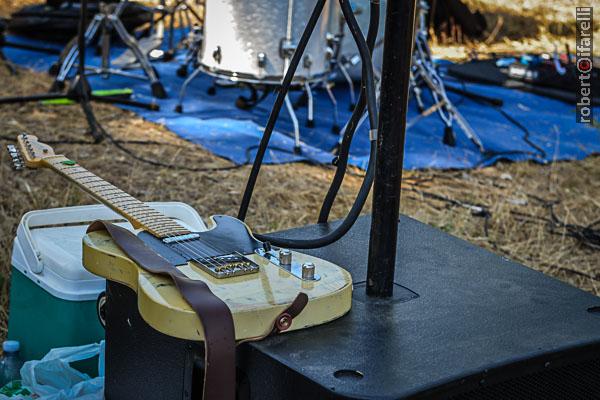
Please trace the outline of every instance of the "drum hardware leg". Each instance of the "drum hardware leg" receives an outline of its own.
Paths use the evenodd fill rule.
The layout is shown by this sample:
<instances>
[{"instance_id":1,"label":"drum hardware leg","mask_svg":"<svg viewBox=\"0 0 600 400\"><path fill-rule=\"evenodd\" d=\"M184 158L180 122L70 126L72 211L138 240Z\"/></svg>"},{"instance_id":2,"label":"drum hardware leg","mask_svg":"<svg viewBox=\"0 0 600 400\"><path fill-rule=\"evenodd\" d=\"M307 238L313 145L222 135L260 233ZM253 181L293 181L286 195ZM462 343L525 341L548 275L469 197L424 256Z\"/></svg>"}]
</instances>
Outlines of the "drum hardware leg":
<instances>
[{"instance_id":1,"label":"drum hardware leg","mask_svg":"<svg viewBox=\"0 0 600 400\"><path fill-rule=\"evenodd\" d=\"M57 71L55 74L56 76L51 88L50 91L58 91L64 89L66 81L70 72L73 68L79 55L77 40L71 40L64 52L65 55L63 59L52 65L49 72ZM85 45L89 46L92 41L95 38L104 18L101 14L97 14L87 28L85 35Z\"/></svg>"},{"instance_id":2,"label":"drum hardware leg","mask_svg":"<svg viewBox=\"0 0 600 400\"><path fill-rule=\"evenodd\" d=\"M410 78L410 82L412 90L413 93L417 104L417 109L419 113L419 114L423 114L425 110L424 102L423 102L421 89L417 83L413 73L411 71Z\"/></svg>"},{"instance_id":3,"label":"drum hardware leg","mask_svg":"<svg viewBox=\"0 0 600 400\"><path fill-rule=\"evenodd\" d=\"M97 32L99 19L94 19L87 29L85 27L85 21L87 21L87 0L81 0L80 16L78 26L78 35L68 45L65 52L67 55L65 58L72 66L66 70L65 78L70 70L77 60L77 71L74 77L70 81L68 89L65 93L46 93L26 96L0 97L0 104L24 103L29 102L37 102L45 100L61 100L68 99L80 104L85 112L90 134L96 143L102 141L105 136L99 124L89 106L90 102L94 101L108 103L118 103L132 106L145 108L149 110L158 110L158 106L153 103L144 103L132 100L117 97L101 96L94 95L85 74L85 52L86 46L93 38Z\"/></svg>"},{"instance_id":4,"label":"drum hardware leg","mask_svg":"<svg viewBox=\"0 0 600 400\"><path fill-rule=\"evenodd\" d=\"M285 100L285 104L288 112L292 121L294 129L294 154L301 154L300 130L299 123L295 112L291 102L288 95L286 95Z\"/></svg>"},{"instance_id":5,"label":"drum hardware leg","mask_svg":"<svg viewBox=\"0 0 600 400\"><path fill-rule=\"evenodd\" d=\"M201 68L197 67L192 73L184 82L180 90L179 95L178 103L175 108L175 112L182 113L183 111L183 102L187 89L188 85L202 72Z\"/></svg>"},{"instance_id":6,"label":"drum hardware leg","mask_svg":"<svg viewBox=\"0 0 600 400\"><path fill-rule=\"evenodd\" d=\"M259 98L257 94L257 90L254 85L250 84L241 83L239 87L247 87L250 91L250 97L246 97L242 95L238 96L235 103L236 107L243 110L248 110L254 107L258 104Z\"/></svg>"},{"instance_id":7,"label":"drum hardware leg","mask_svg":"<svg viewBox=\"0 0 600 400\"><path fill-rule=\"evenodd\" d=\"M338 66L344 77L344 78L348 84L351 102L349 107L349 111L353 111L356 105L356 100L354 83L352 79L349 74L347 69L343 62L339 62Z\"/></svg>"},{"instance_id":8,"label":"drum hardware leg","mask_svg":"<svg viewBox=\"0 0 600 400\"><path fill-rule=\"evenodd\" d=\"M99 29L102 28L101 48L102 46L102 65L101 70L106 72L103 75L107 77L110 63L109 59L110 49L109 35L112 30L116 32L129 49L133 52L137 60L151 84L153 96L160 98L166 98L166 93L155 72L149 63L148 59L140 50L135 39L127 32L120 19L122 13L128 2L122 0L115 8L113 12L109 13L104 9L96 15L86 30L85 37L85 43L87 47L95 37ZM74 66L79 53L75 41L70 43L65 56L58 69L58 73L52 86L51 91L64 88L64 84L70 72Z\"/></svg>"},{"instance_id":9,"label":"drum hardware leg","mask_svg":"<svg viewBox=\"0 0 600 400\"><path fill-rule=\"evenodd\" d=\"M108 79L109 75L108 71L110 68L110 37L112 29L106 22L108 20L104 19L102 24L101 41L101 53L101 74L104 79Z\"/></svg>"},{"instance_id":10,"label":"drum hardware leg","mask_svg":"<svg viewBox=\"0 0 600 400\"><path fill-rule=\"evenodd\" d=\"M313 95L312 90L309 83L305 81L304 85L308 103L307 106L307 119L306 126L312 129L315 125L314 120L314 106Z\"/></svg>"},{"instance_id":11,"label":"drum hardware leg","mask_svg":"<svg viewBox=\"0 0 600 400\"><path fill-rule=\"evenodd\" d=\"M133 52L141 67L144 71L151 83L151 88L153 96L159 98L166 98L167 96L166 92L155 71L150 64L145 54L143 54L138 45L136 40L128 33L121 21L118 17L111 15L110 20L115 30L126 45Z\"/></svg>"},{"instance_id":12,"label":"drum hardware leg","mask_svg":"<svg viewBox=\"0 0 600 400\"><path fill-rule=\"evenodd\" d=\"M413 52L413 68L414 74L411 74L410 80L420 113L424 109L419 86L419 82L423 82L430 91L435 104L443 104L437 110L438 115L445 125L443 139L443 143L450 146L456 146L456 136L453 127L453 121L456 121L467 138L473 142L482 154L486 151L480 139L467 121L449 99L446 93L445 86L435 67L431 51L427 41L427 31L426 18L428 10L428 5L422 0L420 2L421 7L418 17L418 29L415 40L415 44Z\"/></svg>"},{"instance_id":13,"label":"drum hardware leg","mask_svg":"<svg viewBox=\"0 0 600 400\"><path fill-rule=\"evenodd\" d=\"M184 78L188 75L188 69L191 65L194 68L198 67L195 64L199 53L202 40L202 36L200 28L197 26L193 26L191 32L187 36L187 49L185 58L183 62L177 70L177 76Z\"/></svg>"},{"instance_id":14,"label":"drum hardware leg","mask_svg":"<svg viewBox=\"0 0 600 400\"><path fill-rule=\"evenodd\" d=\"M337 136L340 132L339 119L338 106L337 101L331 89L332 85L333 84L329 82L325 82L324 81L323 86L326 91L334 109L333 117L334 119L334 123L332 127L332 133L336 134Z\"/></svg>"}]
</instances>

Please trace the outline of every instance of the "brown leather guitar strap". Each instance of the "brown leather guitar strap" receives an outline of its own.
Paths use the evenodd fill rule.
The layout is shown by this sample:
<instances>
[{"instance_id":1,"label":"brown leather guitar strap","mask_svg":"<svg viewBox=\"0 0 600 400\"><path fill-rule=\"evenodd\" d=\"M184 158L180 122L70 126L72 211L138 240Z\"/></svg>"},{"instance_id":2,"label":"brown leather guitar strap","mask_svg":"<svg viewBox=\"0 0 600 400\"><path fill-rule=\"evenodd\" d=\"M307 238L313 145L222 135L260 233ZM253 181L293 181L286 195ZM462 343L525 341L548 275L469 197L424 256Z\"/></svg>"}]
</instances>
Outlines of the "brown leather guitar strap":
<instances>
[{"instance_id":1,"label":"brown leather guitar strap","mask_svg":"<svg viewBox=\"0 0 600 400\"><path fill-rule=\"evenodd\" d=\"M233 320L230 310L222 300L213 294L207 285L202 281L190 279L175 267L150 248L140 239L128 230L103 221L96 221L90 225L87 232L106 230L118 246L135 262L142 268L151 273L171 277L182 296L197 314L203 326L205 341L205 367L203 400L235 400L235 380L235 336Z\"/></svg>"}]
</instances>

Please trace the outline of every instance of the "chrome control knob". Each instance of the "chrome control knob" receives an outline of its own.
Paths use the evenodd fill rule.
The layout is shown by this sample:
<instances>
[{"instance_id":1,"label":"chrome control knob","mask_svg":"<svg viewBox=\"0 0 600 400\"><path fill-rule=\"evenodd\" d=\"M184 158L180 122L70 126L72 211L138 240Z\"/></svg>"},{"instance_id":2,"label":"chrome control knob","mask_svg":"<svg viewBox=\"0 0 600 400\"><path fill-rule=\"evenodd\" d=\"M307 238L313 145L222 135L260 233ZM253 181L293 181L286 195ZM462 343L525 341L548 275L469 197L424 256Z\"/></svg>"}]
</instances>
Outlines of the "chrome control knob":
<instances>
[{"instance_id":1,"label":"chrome control knob","mask_svg":"<svg viewBox=\"0 0 600 400\"><path fill-rule=\"evenodd\" d=\"M292 252L288 249L280 249L279 254L279 262L281 266L291 266L292 262Z\"/></svg>"},{"instance_id":2,"label":"chrome control knob","mask_svg":"<svg viewBox=\"0 0 600 400\"><path fill-rule=\"evenodd\" d=\"M315 278L315 267L314 263L310 262L309 262L302 264L302 279L305 280L314 280Z\"/></svg>"}]
</instances>

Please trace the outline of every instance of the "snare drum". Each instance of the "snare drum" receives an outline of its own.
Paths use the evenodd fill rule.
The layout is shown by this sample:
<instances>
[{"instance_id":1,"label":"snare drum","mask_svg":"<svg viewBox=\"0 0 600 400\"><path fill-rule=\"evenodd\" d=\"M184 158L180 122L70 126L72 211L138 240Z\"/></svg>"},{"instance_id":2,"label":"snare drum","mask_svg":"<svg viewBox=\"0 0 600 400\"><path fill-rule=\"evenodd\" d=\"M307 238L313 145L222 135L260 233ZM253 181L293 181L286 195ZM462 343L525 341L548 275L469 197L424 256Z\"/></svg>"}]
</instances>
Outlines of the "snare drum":
<instances>
[{"instance_id":1,"label":"snare drum","mask_svg":"<svg viewBox=\"0 0 600 400\"><path fill-rule=\"evenodd\" d=\"M298 43L315 4L314 0L205 0L204 39L199 58L201 68L207 73L220 78L243 82L261 84L280 84L288 64ZM329 32L330 7L325 7L307 46L292 83L297 84L325 79L329 73L333 51L330 46L331 36Z\"/></svg>"}]
</instances>

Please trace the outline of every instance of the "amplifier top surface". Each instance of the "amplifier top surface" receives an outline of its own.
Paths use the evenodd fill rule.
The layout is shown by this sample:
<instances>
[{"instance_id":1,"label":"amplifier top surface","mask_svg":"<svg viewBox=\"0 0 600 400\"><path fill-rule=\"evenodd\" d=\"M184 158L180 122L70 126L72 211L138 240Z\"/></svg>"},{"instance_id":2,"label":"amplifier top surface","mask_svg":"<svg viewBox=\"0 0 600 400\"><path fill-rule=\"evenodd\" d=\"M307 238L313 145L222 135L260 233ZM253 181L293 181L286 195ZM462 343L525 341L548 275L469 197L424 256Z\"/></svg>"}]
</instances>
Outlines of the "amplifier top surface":
<instances>
[{"instance_id":1,"label":"amplifier top surface","mask_svg":"<svg viewBox=\"0 0 600 400\"><path fill-rule=\"evenodd\" d=\"M489 370L530 359L545 365L557 352L589 346L600 356L600 313L592 313L587 309L600 306L600 298L585 292L402 215L399 225L399 240L395 281L398 285L393 299L388 301L370 300L364 293L365 287L370 217L362 217L343 239L327 247L305 252L338 264L349 270L355 283L352 309L349 314L333 322L313 328L284 334L251 344L253 348L334 393L350 397L404 398L446 385L453 385L468 377L479 379ZM304 238L321 235L333 227L315 225L278 233L282 236Z\"/></svg>"}]
</instances>

